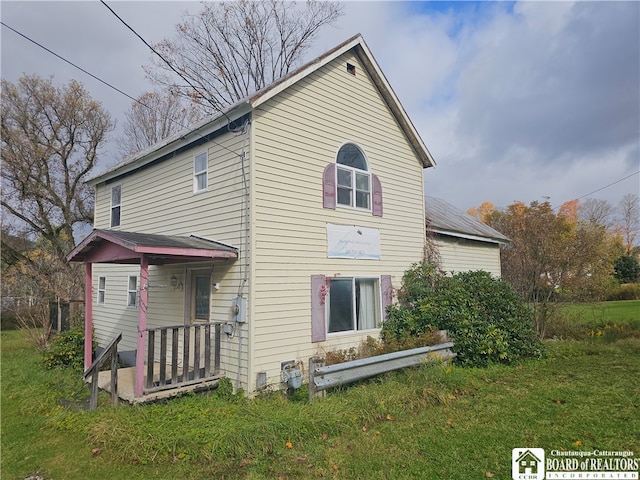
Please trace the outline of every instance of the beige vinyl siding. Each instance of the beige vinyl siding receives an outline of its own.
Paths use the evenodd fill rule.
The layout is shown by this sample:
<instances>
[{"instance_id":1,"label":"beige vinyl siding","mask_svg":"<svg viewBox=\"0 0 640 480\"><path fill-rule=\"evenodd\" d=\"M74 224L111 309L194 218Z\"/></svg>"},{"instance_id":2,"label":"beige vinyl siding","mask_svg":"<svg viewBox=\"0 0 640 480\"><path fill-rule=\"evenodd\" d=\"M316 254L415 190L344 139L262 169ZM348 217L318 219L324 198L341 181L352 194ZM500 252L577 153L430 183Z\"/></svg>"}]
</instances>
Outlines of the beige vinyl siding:
<instances>
[{"instance_id":1,"label":"beige vinyl siding","mask_svg":"<svg viewBox=\"0 0 640 480\"><path fill-rule=\"evenodd\" d=\"M267 371L269 384L279 384L280 362L294 359L306 362L311 355L334 348L350 348L377 331L328 335L326 342L311 343L310 275L314 274L377 277L384 274L392 275L393 285L398 287L403 273L412 263L421 260L424 243L424 224L422 166L377 90L356 57L348 53L325 66L263 105L255 115L254 128L253 190L255 207L253 220L255 239L252 299L255 313L252 318L252 369L249 379L255 386L255 372ZM322 174L326 164L334 162L339 147L346 142L356 143L365 153L371 172L378 176L382 184L384 217L374 217L370 212L339 207L335 210L322 209ZM326 223L361 226L380 229L381 260L327 259ZM357 75L353 76L346 72L346 62L356 65Z\"/></svg>"},{"instance_id":2,"label":"beige vinyl siding","mask_svg":"<svg viewBox=\"0 0 640 480\"><path fill-rule=\"evenodd\" d=\"M495 243L484 242L447 236L439 235L436 240L439 251L440 259L440 263L442 270L448 273L455 273L465 271L484 270L499 278L501 276L500 253L499 245Z\"/></svg>"},{"instance_id":3,"label":"beige vinyl siding","mask_svg":"<svg viewBox=\"0 0 640 480\"><path fill-rule=\"evenodd\" d=\"M247 134L228 133L212 141L108 184L103 183L96 186L95 228L109 229L111 185L122 184L122 200L121 223L117 230L158 234L185 235L193 234L225 243L244 249L244 190L240 154L244 148L248 155L245 164L248 182L250 152ZM180 325L184 323L184 299L187 292L187 286L182 290L173 290L168 283L173 273L185 284L187 265L149 266L149 299L148 328ZM214 261L202 266L213 267L212 283L220 283L220 290L211 289L211 321L231 321L231 306L242 280L239 261ZM122 305L110 304L100 308L94 308L94 323L96 327L96 337L102 346L109 340L108 334L119 329L125 333L122 350L136 348L135 339L137 324L137 313L123 311ZM242 381L246 383L247 374L248 330L244 325L244 332L231 338L223 334L221 341L221 369L232 378L236 380L238 340L242 336ZM193 193L193 155L206 150L208 154L208 174L207 191ZM126 271L139 272L139 266L94 265L94 289L97 296L97 278L105 268L118 272L122 279L118 287L126 299ZM113 290L108 280L108 290Z\"/></svg>"}]
</instances>

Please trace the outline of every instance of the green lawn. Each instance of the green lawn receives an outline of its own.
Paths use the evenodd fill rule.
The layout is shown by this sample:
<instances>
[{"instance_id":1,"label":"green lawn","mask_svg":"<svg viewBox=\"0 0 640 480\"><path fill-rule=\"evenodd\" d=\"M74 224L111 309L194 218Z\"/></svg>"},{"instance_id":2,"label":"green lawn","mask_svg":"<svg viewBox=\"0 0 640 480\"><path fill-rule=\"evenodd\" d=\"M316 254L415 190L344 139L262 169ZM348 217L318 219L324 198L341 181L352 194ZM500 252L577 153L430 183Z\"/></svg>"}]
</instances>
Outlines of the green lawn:
<instances>
[{"instance_id":1,"label":"green lawn","mask_svg":"<svg viewBox=\"0 0 640 480\"><path fill-rule=\"evenodd\" d=\"M221 398L214 393L187 396L163 404L111 407L108 395L102 393L97 411L82 410L80 401L87 398L88 390L71 371L42 369L40 355L32 349L22 331L2 331L2 345L2 479L21 479L36 473L47 479L156 479L247 478L432 479L511 478L511 449L518 447L579 450L630 450L640 454L640 338L629 336L622 338L588 336L581 340L549 341L547 358L514 366L495 366L485 369L465 369L453 366L427 366L398 373L332 393L310 405L302 400L288 400L277 394L253 400ZM606 321L634 323L640 303L636 301L628 318L626 305L614 306L615 317Z\"/></svg>"},{"instance_id":2,"label":"green lawn","mask_svg":"<svg viewBox=\"0 0 640 480\"><path fill-rule=\"evenodd\" d=\"M591 304L581 304L570 305L564 308L575 315L575 319L580 322L589 323L619 323L640 322L640 300L632 300L628 301L619 301L603 302Z\"/></svg>"}]
</instances>

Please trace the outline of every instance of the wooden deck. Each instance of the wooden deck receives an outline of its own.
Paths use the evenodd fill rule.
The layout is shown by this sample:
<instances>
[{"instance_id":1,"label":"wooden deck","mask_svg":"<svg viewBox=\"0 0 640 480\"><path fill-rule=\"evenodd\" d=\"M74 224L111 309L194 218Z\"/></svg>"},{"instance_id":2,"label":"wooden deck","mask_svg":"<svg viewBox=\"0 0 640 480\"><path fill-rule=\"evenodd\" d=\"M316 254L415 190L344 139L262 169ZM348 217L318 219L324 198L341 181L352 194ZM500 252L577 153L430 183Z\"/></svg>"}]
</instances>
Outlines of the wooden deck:
<instances>
[{"instance_id":1,"label":"wooden deck","mask_svg":"<svg viewBox=\"0 0 640 480\"><path fill-rule=\"evenodd\" d=\"M134 394L135 384L135 367L118 368L117 388L118 398L132 404L149 403L168 399L191 392L199 392L214 389L223 375L218 375L205 381L174 388L147 393L140 397L136 398ZM98 375L98 385L99 389L111 392L111 371L101 371Z\"/></svg>"}]
</instances>

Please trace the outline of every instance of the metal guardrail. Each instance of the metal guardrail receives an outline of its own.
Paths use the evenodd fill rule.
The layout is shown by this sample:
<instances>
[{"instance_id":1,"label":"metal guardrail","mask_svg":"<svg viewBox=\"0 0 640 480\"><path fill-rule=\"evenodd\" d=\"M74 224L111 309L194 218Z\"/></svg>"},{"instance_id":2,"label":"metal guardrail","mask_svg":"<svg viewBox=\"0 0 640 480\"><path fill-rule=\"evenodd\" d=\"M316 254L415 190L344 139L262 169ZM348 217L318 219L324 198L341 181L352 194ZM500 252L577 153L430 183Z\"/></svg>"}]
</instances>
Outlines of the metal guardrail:
<instances>
[{"instance_id":1,"label":"metal guardrail","mask_svg":"<svg viewBox=\"0 0 640 480\"><path fill-rule=\"evenodd\" d=\"M309 402L313 399L316 394L330 388L351 383L360 380L403 368L420 365L430 358L444 361L455 357L457 355L450 349L455 345L451 342L441 344L402 351L326 366L322 366L322 361L315 357L309 358Z\"/></svg>"}]
</instances>

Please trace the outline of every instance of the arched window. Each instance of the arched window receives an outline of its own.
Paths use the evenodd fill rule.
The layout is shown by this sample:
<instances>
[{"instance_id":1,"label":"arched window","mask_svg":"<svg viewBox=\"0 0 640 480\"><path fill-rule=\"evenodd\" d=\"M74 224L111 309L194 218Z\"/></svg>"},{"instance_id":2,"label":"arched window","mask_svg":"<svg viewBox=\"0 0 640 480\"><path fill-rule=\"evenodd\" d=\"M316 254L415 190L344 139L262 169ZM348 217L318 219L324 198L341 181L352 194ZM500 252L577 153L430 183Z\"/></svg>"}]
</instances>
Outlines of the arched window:
<instances>
[{"instance_id":1,"label":"arched window","mask_svg":"<svg viewBox=\"0 0 640 480\"><path fill-rule=\"evenodd\" d=\"M337 180L337 204L342 205L366 209L371 209L371 177L364 154L356 145L348 143L342 146L338 152L336 160L337 166L336 170Z\"/></svg>"},{"instance_id":2,"label":"arched window","mask_svg":"<svg viewBox=\"0 0 640 480\"><path fill-rule=\"evenodd\" d=\"M323 173L323 208L334 209L338 206L350 207L370 211L373 216L382 216L382 191L381 184L377 176L371 172L366 158L362 150L353 143L346 143L339 149L335 161L326 166Z\"/></svg>"}]
</instances>

